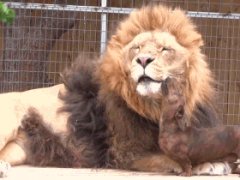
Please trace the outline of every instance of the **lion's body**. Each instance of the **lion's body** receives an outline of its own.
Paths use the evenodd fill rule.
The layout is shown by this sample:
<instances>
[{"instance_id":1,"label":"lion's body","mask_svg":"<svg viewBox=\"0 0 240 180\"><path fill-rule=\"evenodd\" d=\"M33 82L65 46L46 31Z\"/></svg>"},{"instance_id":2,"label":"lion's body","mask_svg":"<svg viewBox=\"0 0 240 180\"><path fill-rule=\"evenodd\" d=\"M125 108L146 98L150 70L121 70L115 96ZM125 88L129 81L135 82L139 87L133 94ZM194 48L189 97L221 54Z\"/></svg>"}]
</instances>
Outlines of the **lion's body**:
<instances>
[{"instance_id":1,"label":"lion's body","mask_svg":"<svg viewBox=\"0 0 240 180\"><path fill-rule=\"evenodd\" d=\"M207 127L214 126L219 123L216 114L212 98L214 94L213 81L211 73L200 49L202 42L201 35L196 31L194 26L181 10L172 10L162 6L148 6L134 12L124 21L120 25L116 32L109 41L107 48L101 59L92 65L85 60L79 59L74 66L63 75L63 84L47 88L33 90L21 93L4 94L0 96L1 107L0 111L1 117L0 148L0 160L8 161L13 165L27 162L38 165L58 165L57 160L65 155L71 157L66 163L58 166L91 167L109 167L125 169L132 169L143 171L170 172L174 171L178 172L182 170L179 165L161 153L158 144L158 121L161 114L161 82L170 75L179 79L185 87L184 92L186 99L186 111L190 125L201 127ZM29 111L32 107L40 116L34 121L34 113L29 117ZM26 123L18 130L23 120L34 124ZM14 154L21 154L17 159ZM5 154L12 154L11 157ZM40 140L38 144L35 140ZM73 155L77 157L72 159ZM46 144L47 148L43 149Z\"/></svg>"},{"instance_id":2,"label":"lion's body","mask_svg":"<svg viewBox=\"0 0 240 180\"><path fill-rule=\"evenodd\" d=\"M63 106L63 102L58 98L58 94L63 85L56 85L56 86L31 90L24 92L17 92L2 94L0 96L1 107L0 109L1 117L0 121L1 125L0 140L0 149L4 149L8 146L4 147L8 142L16 141L18 142L19 133L18 129L21 125L21 122L25 115L27 115L29 108L36 108L43 118L46 124L51 127L54 133L61 133L68 134L67 125L67 115L63 113L63 114L59 115L57 111L61 107ZM0 151L0 159L5 161L5 157L2 157L2 151ZM23 145L20 143L21 147ZM18 164L18 162L15 163Z\"/></svg>"}]
</instances>

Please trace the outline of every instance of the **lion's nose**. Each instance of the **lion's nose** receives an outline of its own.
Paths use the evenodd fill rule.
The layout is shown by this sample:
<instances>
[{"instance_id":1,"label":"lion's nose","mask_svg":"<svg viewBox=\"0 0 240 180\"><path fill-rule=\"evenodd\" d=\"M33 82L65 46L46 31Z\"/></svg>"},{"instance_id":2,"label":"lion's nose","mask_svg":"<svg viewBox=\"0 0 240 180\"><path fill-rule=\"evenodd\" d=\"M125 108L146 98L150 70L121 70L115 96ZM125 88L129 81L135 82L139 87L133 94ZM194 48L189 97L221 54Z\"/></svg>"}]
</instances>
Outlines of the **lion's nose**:
<instances>
[{"instance_id":1,"label":"lion's nose","mask_svg":"<svg viewBox=\"0 0 240 180\"><path fill-rule=\"evenodd\" d=\"M142 65L143 69L144 68L154 60L154 58L148 57L138 57L136 61L138 62L136 63L140 63L138 64Z\"/></svg>"}]
</instances>

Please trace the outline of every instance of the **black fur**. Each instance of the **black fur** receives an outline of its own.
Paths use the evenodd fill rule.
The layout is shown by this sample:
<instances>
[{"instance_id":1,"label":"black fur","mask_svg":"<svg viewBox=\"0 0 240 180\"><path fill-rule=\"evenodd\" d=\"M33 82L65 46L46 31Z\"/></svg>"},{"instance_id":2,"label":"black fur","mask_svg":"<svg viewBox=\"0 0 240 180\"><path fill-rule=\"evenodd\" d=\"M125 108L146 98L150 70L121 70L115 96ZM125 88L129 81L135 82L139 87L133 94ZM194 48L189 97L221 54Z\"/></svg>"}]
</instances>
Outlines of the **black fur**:
<instances>
[{"instance_id":1,"label":"black fur","mask_svg":"<svg viewBox=\"0 0 240 180\"><path fill-rule=\"evenodd\" d=\"M106 122L105 115L105 109L104 105L99 103L97 96L99 87L97 83L94 82L93 75L94 66L89 63L85 65L81 63L76 64L68 71L63 75L63 81L68 93L59 97L65 102L65 105L60 111L68 112L70 115L68 122L69 127L72 134L72 142L77 149L82 148L81 146L84 146L84 150L80 152L79 156L82 156L84 162L86 167L101 167L110 166L109 159L107 137L108 139Z\"/></svg>"},{"instance_id":2,"label":"black fur","mask_svg":"<svg viewBox=\"0 0 240 180\"><path fill-rule=\"evenodd\" d=\"M30 153L31 160L28 162L35 165L46 166L75 167L103 167L110 166L108 151L108 147L107 138L108 138L105 118L104 116L105 112L105 107L99 103L97 98L98 90L98 85L94 81L92 77L93 73L93 66L89 63L85 64L80 61L69 70L65 72L62 77L67 92L63 94L59 94L59 98L63 100L65 104L59 111L58 113L62 113L66 112L70 114L68 121L68 127L71 134L64 138L64 144L60 138L60 137L65 135L51 133L48 127L44 127L40 116L35 113L30 113L30 116L24 121L22 130L26 132L29 138Z\"/></svg>"}]
</instances>

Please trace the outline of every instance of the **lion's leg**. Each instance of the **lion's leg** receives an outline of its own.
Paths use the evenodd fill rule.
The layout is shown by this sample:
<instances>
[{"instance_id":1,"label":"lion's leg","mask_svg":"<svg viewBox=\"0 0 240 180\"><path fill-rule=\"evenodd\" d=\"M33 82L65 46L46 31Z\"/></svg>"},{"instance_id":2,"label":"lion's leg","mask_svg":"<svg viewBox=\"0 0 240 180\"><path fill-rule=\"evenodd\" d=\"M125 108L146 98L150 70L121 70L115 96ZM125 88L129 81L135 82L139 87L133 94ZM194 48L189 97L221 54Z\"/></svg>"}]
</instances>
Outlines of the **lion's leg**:
<instances>
[{"instance_id":1,"label":"lion's leg","mask_svg":"<svg viewBox=\"0 0 240 180\"><path fill-rule=\"evenodd\" d=\"M4 123L4 124L2 123L1 125L2 127L0 131L0 151L4 148L7 143L16 137L17 133L17 130L19 126L16 122L15 124L11 122L11 119L10 122Z\"/></svg>"},{"instance_id":2,"label":"lion's leg","mask_svg":"<svg viewBox=\"0 0 240 180\"><path fill-rule=\"evenodd\" d=\"M173 173L174 174L178 174L182 173L182 169L180 165L165 155L163 154L150 154L152 155L147 155L139 159L134 161L131 168L134 170L149 172L158 172L162 174L169 174ZM193 175L226 175L232 173L232 169L230 164L226 162L215 162L209 163L211 162L208 162L198 165L193 168Z\"/></svg>"},{"instance_id":3,"label":"lion's leg","mask_svg":"<svg viewBox=\"0 0 240 180\"><path fill-rule=\"evenodd\" d=\"M132 167L132 169L140 171L153 172L159 172L163 174L175 173L178 174L182 172L182 169L180 165L176 162L171 159L165 155L163 154L150 154L152 155L147 155L133 162Z\"/></svg>"},{"instance_id":4,"label":"lion's leg","mask_svg":"<svg viewBox=\"0 0 240 180\"><path fill-rule=\"evenodd\" d=\"M16 138L16 132L17 132L14 128L13 126L13 128L7 127L3 127L0 131L1 131L0 134L0 160L4 160L5 162L5 158L8 154L8 149L13 146L12 145L11 141Z\"/></svg>"},{"instance_id":5,"label":"lion's leg","mask_svg":"<svg viewBox=\"0 0 240 180\"><path fill-rule=\"evenodd\" d=\"M3 149L0 152L0 177L8 176L7 175L8 171L12 164L13 165L18 165L23 164L26 162L27 156L27 150L25 146L27 141L26 136L24 133L19 131L16 138L5 145Z\"/></svg>"},{"instance_id":6,"label":"lion's leg","mask_svg":"<svg viewBox=\"0 0 240 180\"><path fill-rule=\"evenodd\" d=\"M225 162L208 162L201 164L194 167L193 170L193 175L227 175L233 172L234 172L232 168L232 167L231 163Z\"/></svg>"},{"instance_id":7,"label":"lion's leg","mask_svg":"<svg viewBox=\"0 0 240 180\"><path fill-rule=\"evenodd\" d=\"M229 154L228 156L221 158L213 162L209 162L203 163L198 165L193 168L193 174L198 175L226 175L232 173L238 173L236 172L237 168L237 164L234 163L236 162L238 157L234 154Z\"/></svg>"},{"instance_id":8,"label":"lion's leg","mask_svg":"<svg viewBox=\"0 0 240 180\"><path fill-rule=\"evenodd\" d=\"M24 164L26 160L26 153L24 149L18 144L15 142L13 141L9 143L0 151L0 177L4 177L7 176L8 172L9 168L10 170L11 165L15 165Z\"/></svg>"},{"instance_id":9,"label":"lion's leg","mask_svg":"<svg viewBox=\"0 0 240 180\"><path fill-rule=\"evenodd\" d=\"M17 113L13 102L9 101L11 102L7 103L7 99L0 95L0 102L2 107L0 109L1 118L0 121L1 128L0 129L0 152L6 145L6 144L13 140L17 137L18 133L18 129L21 124L21 116L17 116L17 114L21 114L19 113ZM1 104L3 103L6 103L6 105ZM24 112L22 113L23 115L24 113Z\"/></svg>"},{"instance_id":10,"label":"lion's leg","mask_svg":"<svg viewBox=\"0 0 240 180\"><path fill-rule=\"evenodd\" d=\"M25 163L26 159L26 153L24 149L18 144L15 142L13 141L9 143L0 151L0 160L10 163L12 165L17 165Z\"/></svg>"}]
</instances>

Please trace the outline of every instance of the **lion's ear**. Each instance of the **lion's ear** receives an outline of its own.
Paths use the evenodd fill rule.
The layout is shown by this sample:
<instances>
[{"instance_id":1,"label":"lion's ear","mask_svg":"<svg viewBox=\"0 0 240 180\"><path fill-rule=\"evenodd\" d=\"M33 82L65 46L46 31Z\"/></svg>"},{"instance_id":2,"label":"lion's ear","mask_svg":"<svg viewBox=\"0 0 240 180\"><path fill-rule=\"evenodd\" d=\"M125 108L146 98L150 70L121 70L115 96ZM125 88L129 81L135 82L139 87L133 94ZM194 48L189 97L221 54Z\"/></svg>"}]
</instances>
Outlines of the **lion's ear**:
<instances>
[{"instance_id":1,"label":"lion's ear","mask_svg":"<svg viewBox=\"0 0 240 180\"><path fill-rule=\"evenodd\" d=\"M192 45L196 47L202 47L204 44L202 37L200 34L196 34L195 37L196 38L192 41Z\"/></svg>"}]
</instances>

